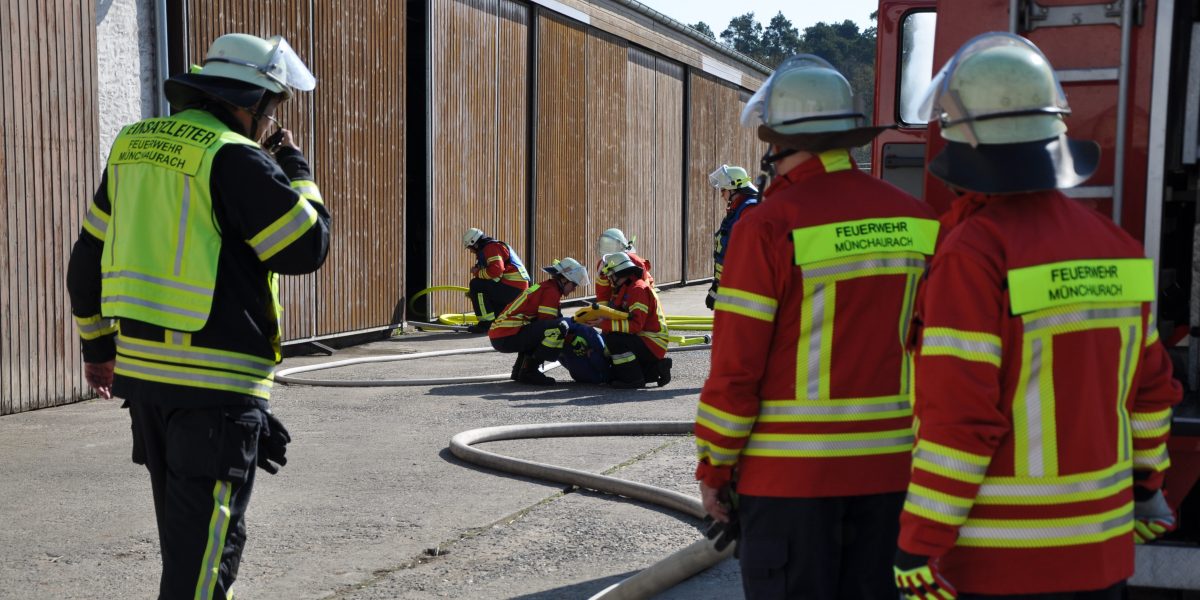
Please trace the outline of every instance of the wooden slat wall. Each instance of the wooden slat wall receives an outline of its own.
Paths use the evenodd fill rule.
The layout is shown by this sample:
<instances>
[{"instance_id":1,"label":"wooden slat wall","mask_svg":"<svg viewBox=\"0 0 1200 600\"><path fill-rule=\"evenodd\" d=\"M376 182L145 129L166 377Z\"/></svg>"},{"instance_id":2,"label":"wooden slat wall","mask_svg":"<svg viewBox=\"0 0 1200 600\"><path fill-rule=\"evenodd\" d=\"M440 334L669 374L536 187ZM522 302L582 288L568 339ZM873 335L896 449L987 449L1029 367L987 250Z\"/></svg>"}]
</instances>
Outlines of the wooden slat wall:
<instances>
[{"instance_id":1,"label":"wooden slat wall","mask_svg":"<svg viewBox=\"0 0 1200 600\"><path fill-rule=\"evenodd\" d=\"M700 279L712 276L713 236L725 214L725 207L719 193L708 184L708 174L722 164L743 166L753 178L759 172L759 161L766 145L757 140L753 129L740 127L739 117L748 97L746 93L723 82L692 73L690 97L690 130L688 190L688 234L687 279Z\"/></svg>"},{"instance_id":2,"label":"wooden slat wall","mask_svg":"<svg viewBox=\"0 0 1200 600\"><path fill-rule=\"evenodd\" d=\"M312 69L321 80L313 94L314 139L317 181L333 218L333 242L326 264L317 274L316 335L327 335L395 324L402 318L397 306L404 294L405 154L405 3L386 0L358 0L352 4L314 1Z\"/></svg>"},{"instance_id":3,"label":"wooden slat wall","mask_svg":"<svg viewBox=\"0 0 1200 600\"><path fill-rule=\"evenodd\" d=\"M404 96L404 4L378 0L358 0L353 5L296 0L263 3L240 0L188 0L188 60L200 64L210 43L224 33L241 32L262 36L283 35L307 63L319 82L315 91L298 93L280 109L279 120L295 133L312 166L333 220L333 237L328 260L318 274L282 277L285 340L294 340L384 326L392 323L396 305L403 294L405 149Z\"/></svg>"},{"instance_id":4,"label":"wooden slat wall","mask_svg":"<svg viewBox=\"0 0 1200 600\"><path fill-rule=\"evenodd\" d=\"M630 220L638 211L625 205L627 200L636 201L643 196L645 190L627 185L626 147L640 142L625 135L627 103L627 77L626 70L628 49L624 40L599 32L590 32L587 37L586 98L586 163L580 166L586 173L586 196L568 201L575 206L575 215L587 215L580 254L571 254L588 267L591 278L595 279L597 262L596 243L599 233L615 226L629 232ZM594 295L594 287L585 294Z\"/></svg>"},{"instance_id":5,"label":"wooden slat wall","mask_svg":"<svg viewBox=\"0 0 1200 600\"><path fill-rule=\"evenodd\" d=\"M683 275L682 264L682 237L683 181L682 166L684 141L683 130L684 72L681 66L660 56L655 63L655 158L651 164L654 175L654 206L655 222L653 242L653 254L648 243L646 251L651 258L655 281L662 284L680 281Z\"/></svg>"},{"instance_id":6,"label":"wooden slat wall","mask_svg":"<svg viewBox=\"0 0 1200 600\"><path fill-rule=\"evenodd\" d=\"M594 253L594 233L589 231L586 217L588 136L587 118L588 82L588 32L580 25L555 16L542 16L538 18L537 107L536 171L535 176L536 204L533 220L536 235L535 250L529 260L536 266L564 256L572 256L587 264L586 258ZM535 274L535 281L542 277Z\"/></svg>"},{"instance_id":7,"label":"wooden slat wall","mask_svg":"<svg viewBox=\"0 0 1200 600\"><path fill-rule=\"evenodd\" d=\"M44 2L5 2L0 5L0 126L0 194L0 313L4 318L0 333L0 415L63 404L78 400L86 391L65 281L69 253L78 234L82 216L99 181L100 172L95 149L98 144L95 5L93 0L48 0Z\"/></svg>"},{"instance_id":8,"label":"wooden slat wall","mask_svg":"<svg viewBox=\"0 0 1200 600\"><path fill-rule=\"evenodd\" d=\"M656 173L661 170L656 153L656 93L655 56L638 48L630 47L627 53L627 72L626 79L628 99L624 135L627 140L625 160L626 186L622 197L625 215L622 225L617 225L630 237L634 237L638 253L650 261L654 276L659 279L663 261L656 252L656 243L662 239L655 229ZM677 197L674 202L678 204L681 200Z\"/></svg>"},{"instance_id":9,"label":"wooden slat wall","mask_svg":"<svg viewBox=\"0 0 1200 600\"><path fill-rule=\"evenodd\" d=\"M433 285L467 285L474 256L460 245L463 232L473 226L511 245L526 261L526 151L528 8L510 0L433 0L430 21L430 102L431 238L432 271L429 278ZM463 297L441 294L431 298L431 308L435 313L470 312L470 305Z\"/></svg>"}]
</instances>

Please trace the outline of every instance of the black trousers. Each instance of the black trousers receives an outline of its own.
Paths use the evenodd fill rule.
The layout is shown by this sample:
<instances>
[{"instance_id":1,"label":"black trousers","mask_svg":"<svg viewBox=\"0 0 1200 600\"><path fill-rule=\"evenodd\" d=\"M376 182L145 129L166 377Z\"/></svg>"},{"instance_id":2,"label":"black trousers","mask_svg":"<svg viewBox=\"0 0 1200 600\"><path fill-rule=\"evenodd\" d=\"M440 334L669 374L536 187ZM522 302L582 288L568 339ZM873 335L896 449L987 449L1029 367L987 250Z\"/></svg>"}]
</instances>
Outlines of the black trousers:
<instances>
[{"instance_id":1,"label":"black trousers","mask_svg":"<svg viewBox=\"0 0 1200 600\"><path fill-rule=\"evenodd\" d=\"M474 312L481 321L492 321L504 308L521 294L521 290L498 281L476 278L472 278L469 284L469 293Z\"/></svg>"},{"instance_id":2,"label":"black trousers","mask_svg":"<svg viewBox=\"0 0 1200 600\"><path fill-rule=\"evenodd\" d=\"M163 600L190 599L227 599L236 577L246 537L244 515L249 502L256 472L258 438L267 420L261 409L253 406L197 408L163 408L158 402L129 398L133 437L133 462L145 465L150 474L162 559L162 572L158 599Z\"/></svg>"},{"instance_id":3,"label":"black trousers","mask_svg":"<svg viewBox=\"0 0 1200 600\"><path fill-rule=\"evenodd\" d=\"M1018 595L994 595L972 594L960 594L960 600L1085 600L1123 600L1128 598L1127 584L1123 581L1106 589L1089 591Z\"/></svg>"},{"instance_id":4,"label":"black trousers","mask_svg":"<svg viewBox=\"0 0 1200 600\"><path fill-rule=\"evenodd\" d=\"M896 600L898 596L892 569L899 529L899 517L905 496L903 492L876 495L821 498L780 498L740 496L737 510L741 526L739 552L743 586L747 600L776 599L847 600Z\"/></svg>"},{"instance_id":5,"label":"black trousers","mask_svg":"<svg viewBox=\"0 0 1200 600\"><path fill-rule=\"evenodd\" d=\"M559 343L557 347L546 344L545 332L549 329L556 328L566 319L542 319L521 327L515 335L490 340L493 348L502 353L516 353L532 355L540 361L552 361L557 359L562 349L562 338L559 338Z\"/></svg>"},{"instance_id":6,"label":"black trousers","mask_svg":"<svg viewBox=\"0 0 1200 600\"><path fill-rule=\"evenodd\" d=\"M603 338L610 355L613 359L614 379L635 379L629 370L632 366L626 367L629 363L618 364L619 356L630 353L634 355L636 367L644 380L657 380L657 374L656 365L660 360L646 345L642 338L635 334L618 332L603 333Z\"/></svg>"}]
</instances>

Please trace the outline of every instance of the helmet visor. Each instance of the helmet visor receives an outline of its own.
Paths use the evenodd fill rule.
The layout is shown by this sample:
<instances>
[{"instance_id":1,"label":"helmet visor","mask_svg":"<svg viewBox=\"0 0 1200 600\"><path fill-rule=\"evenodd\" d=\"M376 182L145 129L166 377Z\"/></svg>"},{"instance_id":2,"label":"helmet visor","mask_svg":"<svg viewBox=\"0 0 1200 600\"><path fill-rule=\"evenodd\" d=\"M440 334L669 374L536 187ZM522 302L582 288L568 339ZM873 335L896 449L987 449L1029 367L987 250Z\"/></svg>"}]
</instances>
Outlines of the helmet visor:
<instances>
[{"instance_id":1,"label":"helmet visor","mask_svg":"<svg viewBox=\"0 0 1200 600\"><path fill-rule=\"evenodd\" d=\"M315 77L285 39L277 35L278 42L269 61L265 68L268 75L286 85L299 91L310 91L314 89L316 84ZM277 75L282 71L285 76L281 78Z\"/></svg>"},{"instance_id":2,"label":"helmet visor","mask_svg":"<svg viewBox=\"0 0 1200 600\"><path fill-rule=\"evenodd\" d=\"M975 37L962 46L958 51L934 76L924 94L917 113L927 121L940 120L943 127L953 124L978 120L982 118L1040 113L1047 114L1069 114L1070 110L1065 93L1055 75L1055 93L1053 98L1043 106L1019 106L1007 107L1003 110L971 110L962 103L957 93L949 87L957 69L971 58L987 50L1002 47L1019 48L1035 55L1044 63L1049 64L1043 53L1030 41L1020 36L1005 32L989 32Z\"/></svg>"},{"instance_id":3,"label":"helmet visor","mask_svg":"<svg viewBox=\"0 0 1200 600\"><path fill-rule=\"evenodd\" d=\"M767 115L770 114L769 102L773 86L790 72L808 69L826 69L836 72L835 68L827 61L817 56L809 54L798 54L790 57L782 62L748 101L740 116L740 122L743 127L756 127L767 122ZM816 117L827 116L812 114Z\"/></svg>"}]
</instances>

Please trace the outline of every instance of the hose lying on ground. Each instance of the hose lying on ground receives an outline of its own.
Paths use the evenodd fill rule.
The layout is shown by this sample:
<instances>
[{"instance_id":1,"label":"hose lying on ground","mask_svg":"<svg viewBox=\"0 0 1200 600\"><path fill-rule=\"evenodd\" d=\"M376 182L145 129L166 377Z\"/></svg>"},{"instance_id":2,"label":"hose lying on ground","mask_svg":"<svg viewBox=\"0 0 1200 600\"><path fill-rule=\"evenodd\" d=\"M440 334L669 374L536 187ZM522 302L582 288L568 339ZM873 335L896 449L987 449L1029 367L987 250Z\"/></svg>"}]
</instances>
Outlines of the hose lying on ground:
<instances>
[{"instance_id":1,"label":"hose lying on ground","mask_svg":"<svg viewBox=\"0 0 1200 600\"><path fill-rule=\"evenodd\" d=\"M450 450L455 456L470 463L505 472L624 496L660 506L702 519L705 513L699 500L681 493L649 485L564 467L504 456L472 447L476 444L496 441L553 437L588 436L667 435L691 434L693 425L692 421L648 421L644 422L614 422L513 425L474 429L457 434L451 439ZM712 540L701 539L634 575L592 596L591 600L622 600L648 597L666 590L732 555L736 543L732 543L722 551L715 550Z\"/></svg>"}]
</instances>

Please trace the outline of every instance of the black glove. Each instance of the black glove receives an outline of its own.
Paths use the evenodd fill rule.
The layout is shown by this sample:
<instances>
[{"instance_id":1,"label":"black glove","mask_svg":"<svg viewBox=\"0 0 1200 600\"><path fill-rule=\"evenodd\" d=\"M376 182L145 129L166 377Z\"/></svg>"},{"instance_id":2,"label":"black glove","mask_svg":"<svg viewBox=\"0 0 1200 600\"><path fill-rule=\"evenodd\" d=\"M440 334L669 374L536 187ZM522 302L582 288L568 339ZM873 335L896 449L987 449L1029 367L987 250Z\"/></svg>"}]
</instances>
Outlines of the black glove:
<instances>
[{"instance_id":1,"label":"black glove","mask_svg":"<svg viewBox=\"0 0 1200 600\"><path fill-rule=\"evenodd\" d=\"M284 134L282 129L278 129L262 143L262 147L266 149L273 154L280 148L284 139Z\"/></svg>"},{"instance_id":2,"label":"black glove","mask_svg":"<svg viewBox=\"0 0 1200 600\"><path fill-rule=\"evenodd\" d=\"M709 310L713 310L714 308L716 296L716 285L711 286L705 298L705 305Z\"/></svg>"},{"instance_id":3,"label":"black glove","mask_svg":"<svg viewBox=\"0 0 1200 600\"><path fill-rule=\"evenodd\" d=\"M291 441L290 434L281 422L269 411L264 411L267 420L266 427L259 437L257 459L257 465L265 471L271 474L278 473L279 468L287 464L286 453L287 444Z\"/></svg>"},{"instance_id":4,"label":"black glove","mask_svg":"<svg viewBox=\"0 0 1200 600\"><path fill-rule=\"evenodd\" d=\"M706 517L705 522L706 526L705 537L714 541L714 549L719 552L724 550L729 544L737 540L740 535L740 525L736 510L730 510L730 519L728 523L724 523L711 519L711 517Z\"/></svg>"}]
</instances>

